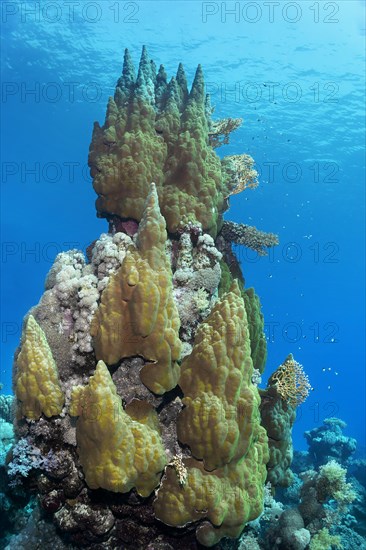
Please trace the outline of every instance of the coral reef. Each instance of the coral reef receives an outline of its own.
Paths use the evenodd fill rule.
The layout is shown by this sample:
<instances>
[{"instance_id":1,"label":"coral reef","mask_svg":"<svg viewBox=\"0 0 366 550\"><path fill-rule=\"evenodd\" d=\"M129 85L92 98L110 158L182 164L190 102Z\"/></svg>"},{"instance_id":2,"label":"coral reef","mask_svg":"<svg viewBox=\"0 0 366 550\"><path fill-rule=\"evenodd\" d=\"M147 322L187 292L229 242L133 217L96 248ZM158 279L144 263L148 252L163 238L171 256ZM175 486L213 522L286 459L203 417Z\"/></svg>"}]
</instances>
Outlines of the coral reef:
<instances>
[{"instance_id":1,"label":"coral reef","mask_svg":"<svg viewBox=\"0 0 366 550\"><path fill-rule=\"evenodd\" d=\"M202 68L198 67L190 92L182 65L169 83L163 66L156 70L144 47L136 78L129 52L125 52L123 71L108 105L104 126L95 125L88 159L97 196L97 215L108 219L109 229L82 251L60 252L48 274L44 294L26 316L22 337L14 362L14 387L18 412L12 431L10 405L2 399L4 414L0 427L3 448L0 474L6 488L1 495L2 510L15 510L14 519L1 524L8 549L37 547L144 550L197 550L203 547L302 550L345 541L364 509L362 482L347 477L344 461L352 455L353 441L342 436L340 422L330 418L325 426L306 433L311 448L293 477L291 432L297 406L305 400L311 387L302 367L290 355L270 378L266 390L257 389L268 358L260 300L253 288L247 288L231 243L242 244L263 255L279 238L246 225L223 221L222 215L236 194L258 185L252 158L245 154L219 158L213 148L228 144L229 134L239 126L240 119L212 120L209 98L205 96ZM275 492L293 482L292 497L284 507ZM334 523L338 522L343 531L335 532Z\"/></svg>"},{"instance_id":2,"label":"coral reef","mask_svg":"<svg viewBox=\"0 0 366 550\"><path fill-rule=\"evenodd\" d=\"M263 499L263 487L266 474L265 465L268 459L267 438L265 431L259 424L259 393L251 381L253 370L250 354L250 346L245 309L238 284L234 282L229 292L223 296L197 331L192 353L183 361L180 385L185 396L183 400L184 408L177 420L177 431L179 442L189 445L193 457L183 461L188 473L183 487L179 482L179 478L172 468L167 470L158 491L154 507L157 517L168 525L183 526L189 522L207 517L213 525L207 522L203 523L197 531L198 541L207 546L213 546L223 535L238 536L247 522L258 516L261 511ZM198 504L207 501L207 511L201 510Z\"/></svg>"},{"instance_id":3,"label":"coral reef","mask_svg":"<svg viewBox=\"0 0 366 550\"><path fill-rule=\"evenodd\" d=\"M332 459L336 460L343 464L355 451L357 444L355 439L348 437L343 434L343 430L346 426L345 422L337 418L328 418L323 421L324 425L305 432L305 437L309 447L308 451L314 464L317 466L324 464Z\"/></svg>"},{"instance_id":4,"label":"coral reef","mask_svg":"<svg viewBox=\"0 0 366 550\"><path fill-rule=\"evenodd\" d=\"M292 467L299 475L295 474L295 483L287 489L278 491L286 507L285 514L292 514L296 521L289 522L285 530L283 521L273 522L265 533L261 532L263 548L268 549L276 548L297 549L299 544L295 540L296 524L303 524L303 528L308 531L311 538L307 548L346 548L351 550L366 547L364 523L365 513L365 487L352 476L352 468L347 469L344 465L337 462L332 458L327 462L319 466L312 463L312 453L302 452L296 452ZM330 425L334 438L333 425L341 429L345 425L340 419L327 419L322 426L314 432L318 435L322 429L325 433ZM342 440L342 433L340 429L338 437ZM352 462L348 459L347 463L351 466ZM261 518L255 522L261 524ZM309 445L313 444L310 438Z\"/></svg>"},{"instance_id":5,"label":"coral reef","mask_svg":"<svg viewBox=\"0 0 366 550\"><path fill-rule=\"evenodd\" d=\"M215 236L221 224L221 216L227 207L226 197L239 187L252 186L255 180L251 159L247 156L238 163L234 160L225 162L216 155L209 140L210 136L215 146L220 135L225 135L225 143L230 132L238 126L238 121L212 125L210 108L205 95L202 68L198 67L192 87L189 93L183 66L179 65L177 75L168 82L163 65L157 72L144 47L136 77L129 51L125 52L122 77L117 82L114 98L110 98L104 126L95 123L89 158L94 188L98 194L97 207L98 215L109 218L116 217L140 221L150 182L156 183L161 211L166 221L168 232L173 233L189 222L200 223L205 231ZM233 177L236 170L240 175Z\"/></svg>"}]
</instances>

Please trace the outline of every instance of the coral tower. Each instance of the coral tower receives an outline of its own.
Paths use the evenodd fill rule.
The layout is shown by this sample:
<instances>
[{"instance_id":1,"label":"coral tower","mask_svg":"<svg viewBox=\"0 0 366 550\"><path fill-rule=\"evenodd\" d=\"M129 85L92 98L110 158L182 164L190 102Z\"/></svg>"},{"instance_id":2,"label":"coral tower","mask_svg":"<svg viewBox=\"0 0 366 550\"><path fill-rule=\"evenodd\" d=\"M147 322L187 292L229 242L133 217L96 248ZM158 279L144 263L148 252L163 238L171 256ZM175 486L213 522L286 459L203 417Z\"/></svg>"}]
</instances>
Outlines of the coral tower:
<instances>
[{"instance_id":1,"label":"coral tower","mask_svg":"<svg viewBox=\"0 0 366 550\"><path fill-rule=\"evenodd\" d=\"M238 537L248 522L262 514L268 460L271 456L270 476L273 483L287 476L290 430L294 418L293 403L277 405L282 395L267 392L264 407L256 383L265 366L267 353L260 302L253 289L247 289L230 244L236 241L265 255L267 247L278 243L275 235L222 220L230 196L257 185L257 174L248 155L219 158L214 149L228 142L229 133L240 125L240 119L211 120L213 110L205 93L202 68L198 68L190 91L182 64L169 82L163 66L157 70L144 47L136 77L128 50L115 93L109 101L104 125L95 124L89 158L98 216L108 219L110 229L88 247L87 258L78 249L59 254L47 278L45 294L26 317L21 344L15 358L14 387L18 403L16 431L19 442L39 451L37 466L25 482L17 472L13 480L38 493L41 506L52 518L64 540L78 548L189 549L218 545L223 537ZM268 446L267 425L272 429L275 415L286 416L281 425L287 436L277 453ZM274 462L277 456L282 468L280 473Z\"/></svg>"}]
</instances>

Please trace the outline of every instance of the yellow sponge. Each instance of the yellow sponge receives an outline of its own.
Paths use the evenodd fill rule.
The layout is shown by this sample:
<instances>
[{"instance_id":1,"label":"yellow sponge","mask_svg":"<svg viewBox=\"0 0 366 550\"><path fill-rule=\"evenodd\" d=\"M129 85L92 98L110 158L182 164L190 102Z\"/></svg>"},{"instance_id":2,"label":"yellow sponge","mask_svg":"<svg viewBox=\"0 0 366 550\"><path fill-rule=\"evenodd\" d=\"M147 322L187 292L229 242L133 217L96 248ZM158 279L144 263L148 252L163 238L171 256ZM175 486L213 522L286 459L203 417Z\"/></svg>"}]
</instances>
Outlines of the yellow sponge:
<instances>
[{"instance_id":1,"label":"yellow sponge","mask_svg":"<svg viewBox=\"0 0 366 550\"><path fill-rule=\"evenodd\" d=\"M94 375L90 377L88 386L76 386L72 391L70 411L71 416L79 416L76 430L79 459L84 471L87 484L92 489L102 488L114 492L129 492L134 486L141 496L147 497L159 483L161 473L166 463L166 457L159 433L151 427L151 420L152 410L147 413L146 407L143 415L139 414L139 421L133 420L122 407L122 403L109 372L103 361L99 361ZM136 415L136 407L132 407Z\"/></svg>"},{"instance_id":2,"label":"yellow sponge","mask_svg":"<svg viewBox=\"0 0 366 550\"><path fill-rule=\"evenodd\" d=\"M60 414L62 410L64 402L64 396L59 381L57 367L45 335L42 329L31 314L26 323L21 350L17 358L16 364L17 368L15 378L15 392L16 396L21 403L18 412L18 416L24 416L32 420L36 420L40 418L42 413L48 417Z\"/></svg>"}]
</instances>

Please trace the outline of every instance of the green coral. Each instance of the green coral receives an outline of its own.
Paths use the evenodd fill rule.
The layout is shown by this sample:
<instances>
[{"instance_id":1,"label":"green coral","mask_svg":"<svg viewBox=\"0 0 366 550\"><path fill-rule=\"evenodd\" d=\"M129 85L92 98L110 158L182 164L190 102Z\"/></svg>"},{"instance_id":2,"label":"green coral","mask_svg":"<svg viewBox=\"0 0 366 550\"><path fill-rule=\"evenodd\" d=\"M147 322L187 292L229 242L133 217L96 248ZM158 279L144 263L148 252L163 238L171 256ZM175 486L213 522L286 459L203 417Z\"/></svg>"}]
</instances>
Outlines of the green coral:
<instances>
[{"instance_id":1,"label":"green coral","mask_svg":"<svg viewBox=\"0 0 366 550\"><path fill-rule=\"evenodd\" d=\"M259 297L255 292L254 288L251 287L245 290L243 296L248 319L248 323L251 346L251 355L253 363L253 367L261 373L264 371L267 357L267 344L264 332L264 318L261 309L261 305Z\"/></svg>"},{"instance_id":2,"label":"green coral","mask_svg":"<svg viewBox=\"0 0 366 550\"><path fill-rule=\"evenodd\" d=\"M312 550L329 550L337 548L342 548L340 536L330 535L328 528L323 528L317 533L313 536L310 542L309 549Z\"/></svg>"},{"instance_id":3,"label":"green coral","mask_svg":"<svg viewBox=\"0 0 366 550\"><path fill-rule=\"evenodd\" d=\"M104 126L95 123L89 158L94 189L98 194L96 205L98 216L108 217L116 215L122 218L141 219L146 196L151 182L156 182L161 209L167 223L168 231L173 233L188 222L201 223L205 231L215 236L221 225L221 215L227 207L226 199L231 192L233 184L209 142L210 111L207 107L202 68L198 67L192 87L189 93L183 66L179 65L177 76L168 82L162 65L157 74L144 46L136 79L131 57L126 49L122 77L118 80L114 97L109 100Z\"/></svg>"},{"instance_id":4,"label":"green coral","mask_svg":"<svg viewBox=\"0 0 366 550\"><path fill-rule=\"evenodd\" d=\"M334 460L332 460L319 468L319 472L317 482L317 497L320 502L324 502L330 499L334 499L337 503L340 510L346 510L348 505L355 500L356 496L351 484L346 481L347 470Z\"/></svg>"},{"instance_id":5,"label":"green coral","mask_svg":"<svg viewBox=\"0 0 366 550\"><path fill-rule=\"evenodd\" d=\"M293 475L290 468L293 456L292 439L292 427L296 418L296 407L306 399L309 393L310 385L301 365L294 360L290 353L285 360L269 378L266 389L260 391L262 401L261 408L262 425L266 428L269 439L270 459L267 466L268 472L267 480L275 487L279 486L287 487L292 483Z\"/></svg>"},{"instance_id":6,"label":"green coral","mask_svg":"<svg viewBox=\"0 0 366 550\"><path fill-rule=\"evenodd\" d=\"M292 427L296 418L296 409L282 399L275 386L269 383L266 390L260 390L261 400L261 423L265 427L268 437L270 457L267 466L267 482L270 482L272 487L286 487L290 486L293 480L293 474L290 468L293 456L292 437Z\"/></svg>"},{"instance_id":7,"label":"green coral","mask_svg":"<svg viewBox=\"0 0 366 550\"><path fill-rule=\"evenodd\" d=\"M244 290L244 286L239 279L238 282L245 305L247 316L251 347L251 355L253 363L253 367L263 373L267 357L267 344L264 332L264 317L261 308L260 300L253 287ZM233 276L228 265L225 261L221 260L220 265L222 274L219 287L219 297L228 291L233 281Z\"/></svg>"}]
</instances>

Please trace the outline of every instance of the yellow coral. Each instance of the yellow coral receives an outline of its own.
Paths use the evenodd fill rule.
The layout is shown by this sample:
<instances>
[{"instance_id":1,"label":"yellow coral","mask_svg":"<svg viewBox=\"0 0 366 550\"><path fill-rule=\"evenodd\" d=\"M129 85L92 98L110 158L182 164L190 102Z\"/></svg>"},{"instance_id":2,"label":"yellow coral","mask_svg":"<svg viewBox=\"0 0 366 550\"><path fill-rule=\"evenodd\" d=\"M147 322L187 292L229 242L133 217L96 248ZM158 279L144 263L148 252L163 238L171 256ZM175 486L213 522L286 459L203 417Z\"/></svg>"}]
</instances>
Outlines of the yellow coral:
<instances>
[{"instance_id":1,"label":"yellow coral","mask_svg":"<svg viewBox=\"0 0 366 550\"><path fill-rule=\"evenodd\" d=\"M33 420L39 419L42 413L48 417L60 414L62 410L64 402L64 396L59 381L57 367L45 335L42 329L31 314L28 319L25 327L22 346L16 362L15 389L15 393L20 403L18 414Z\"/></svg>"},{"instance_id":2,"label":"yellow coral","mask_svg":"<svg viewBox=\"0 0 366 550\"><path fill-rule=\"evenodd\" d=\"M99 361L94 375L90 377L88 385L74 387L72 393L70 411L71 416L79 416L76 429L78 454L84 471L87 484L92 489L101 488L115 492L126 492L135 487L141 496L147 497L159 483L161 473L166 463L166 457L159 434L151 425L148 414L139 415L139 421L133 420L123 408L110 374L103 361Z\"/></svg>"},{"instance_id":3,"label":"yellow coral","mask_svg":"<svg viewBox=\"0 0 366 550\"><path fill-rule=\"evenodd\" d=\"M92 324L91 333L94 337L95 356L109 364L113 364L126 357L140 355L148 362L140 372L141 381L152 391L160 395L176 386L179 375L179 361L181 350L179 335L180 321L172 293L172 277L169 259L166 250L166 233L164 219L160 213L156 188L152 185L137 237L137 249L128 252L121 267L111 278L102 295L101 303L96 313Z\"/></svg>"},{"instance_id":4,"label":"yellow coral","mask_svg":"<svg viewBox=\"0 0 366 550\"><path fill-rule=\"evenodd\" d=\"M179 383L184 393L183 403L185 407L178 417L177 426L178 439L189 446L194 458L182 460L185 473L183 484L178 471L168 467L154 503L155 515L167 525L184 526L189 522L207 518L208 522L201 524L196 533L199 541L206 546L212 546L224 536L238 536L247 522L261 514L268 453L267 435L264 428L260 426L258 389L251 382L253 367L250 355L250 342L244 304L238 284L234 281L229 292L222 297L204 323L198 328L192 353L183 361L181 377Z\"/></svg>"},{"instance_id":5,"label":"yellow coral","mask_svg":"<svg viewBox=\"0 0 366 550\"><path fill-rule=\"evenodd\" d=\"M269 384L276 384L277 390L283 399L292 406L295 407L304 402L308 396L311 388L308 377L305 373L302 366L294 360L292 354L290 354L285 361L272 375L269 380Z\"/></svg>"},{"instance_id":6,"label":"yellow coral","mask_svg":"<svg viewBox=\"0 0 366 550\"><path fill-rule=\"evenodd\" d=\"M234 281L230 290L214 307L208 318L198 328L192 353L183 361L181 376L179 383L184 393L183 403L186 406L178 418L177 427L178 438L181 442L189 445L195 458L204 460L206 469L213 470L246 453L252 442L252 424L258 420L259 395L257 389L251 382L253 368L250 353L250 344L247 319L244 304L237 281Z\"/></svg>"},{"instance_id":7,"label":"yellow coral","mask_svg":"<svg viewBox=\"0 0 366 550\"><path fill-rule=\"evenodd\" d=\"M254 442L244 457L209 473L203 466L202 462L192 458L184 460L183 465L186 471L184 483L181 483L180 474L173 468L167 468L158 491L154 506L156 517L168 525L181 527L193 521L208 519L209 521L202 523L197 530L196 535L200 543L206 546L212 546L225 536L238 537L247 523L260 515L263 508L263 497L266 474L265 464L268 458L267 437L264 429L257 423L253 426Z\"/></svg>"}]
</instances>

